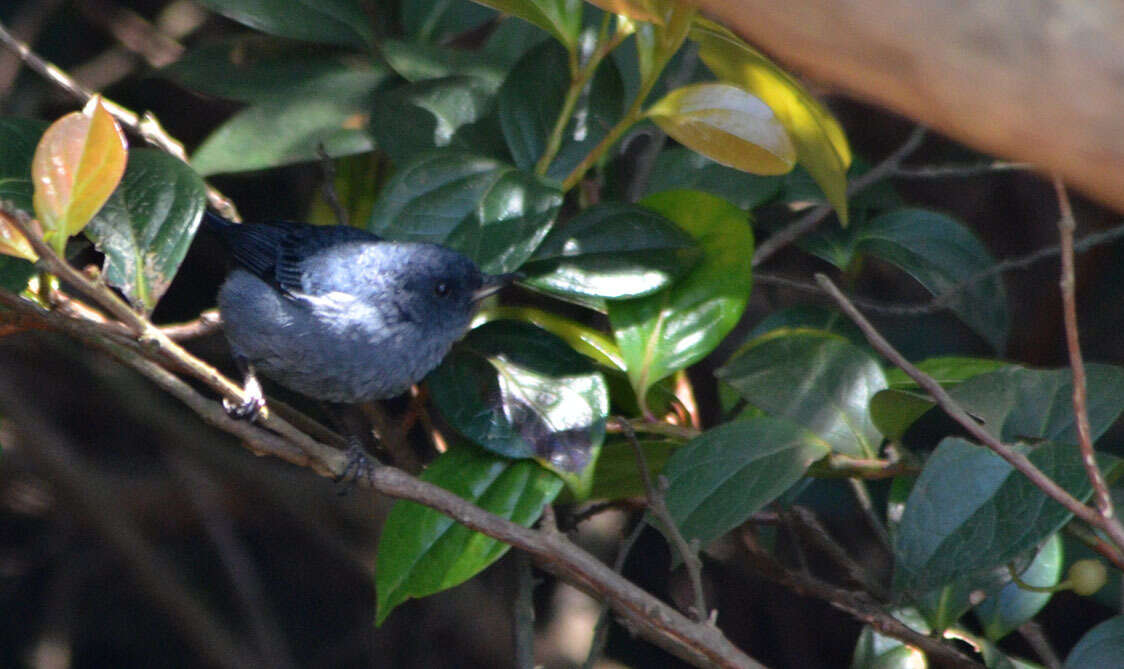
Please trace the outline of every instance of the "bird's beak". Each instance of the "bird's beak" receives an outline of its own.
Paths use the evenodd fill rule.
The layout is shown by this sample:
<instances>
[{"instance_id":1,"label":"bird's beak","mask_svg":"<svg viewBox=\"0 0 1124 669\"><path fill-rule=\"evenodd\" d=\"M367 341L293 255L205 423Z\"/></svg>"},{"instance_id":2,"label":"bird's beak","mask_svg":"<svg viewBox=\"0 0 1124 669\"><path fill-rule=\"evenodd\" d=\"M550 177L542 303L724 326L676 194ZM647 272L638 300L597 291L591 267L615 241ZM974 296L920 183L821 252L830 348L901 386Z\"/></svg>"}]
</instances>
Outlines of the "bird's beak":
<instances>
[{"instance_id":1,"label":"bird's beak","mask_svg":"<svg viewBox=\"0 0 1124 669\"><path fill-rule=\"evenodd\" d=\"M482 284L472 295L472 301L477 302L497 292L515 281L524 277L522 273L517 272L494 275L489 275L485 276Z\"/></svg>"}]
</instances>

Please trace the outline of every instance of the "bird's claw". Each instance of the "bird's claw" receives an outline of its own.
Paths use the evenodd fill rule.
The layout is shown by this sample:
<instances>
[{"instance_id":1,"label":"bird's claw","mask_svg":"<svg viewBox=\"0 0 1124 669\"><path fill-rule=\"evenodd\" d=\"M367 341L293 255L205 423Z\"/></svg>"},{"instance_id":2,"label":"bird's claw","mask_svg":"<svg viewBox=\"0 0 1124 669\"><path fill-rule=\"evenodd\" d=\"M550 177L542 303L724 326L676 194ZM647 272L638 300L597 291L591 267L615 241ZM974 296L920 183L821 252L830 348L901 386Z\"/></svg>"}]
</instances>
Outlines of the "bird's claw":
<instances>
[{"instance_id":1,"label":"bird's claw","mask_svg":"<svg viewBox=\"0 0 1124 669\"><path fill-rule=\"evenodd\" d=\"M227 398L223 398L222 403L224 409L229 416L236 419L254 421L268 417L268 410L266 406L265 398L260 396L251 397L240 403L234 402Z\"/></svg>"},{"instance_id":2,"label":"bird's claw","mask_svg":"<svg viewBox=\"0 0 1124 669\"><path fill-rule=\"evenodd\" d=\"M349 446L347 451L348 461L343 471L336 477L335 482L339 484L343 484L339 492L340 495L346 495L351 489L355 482L361 479L369 484L373 483L374 472L381 463L367 453L357 437L348 437Z\"/></svg>"}]
</instances>

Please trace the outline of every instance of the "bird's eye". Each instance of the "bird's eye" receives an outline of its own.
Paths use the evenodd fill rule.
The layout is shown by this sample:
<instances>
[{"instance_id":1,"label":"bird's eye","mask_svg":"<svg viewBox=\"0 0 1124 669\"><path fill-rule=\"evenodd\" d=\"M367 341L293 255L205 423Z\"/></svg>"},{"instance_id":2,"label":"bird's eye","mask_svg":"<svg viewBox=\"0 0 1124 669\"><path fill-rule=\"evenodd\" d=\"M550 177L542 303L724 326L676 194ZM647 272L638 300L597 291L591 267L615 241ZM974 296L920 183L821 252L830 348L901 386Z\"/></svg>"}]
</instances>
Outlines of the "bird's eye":
<instances>
[{"instance_id":1,"label":"bird's eye","mask_svg":"<svg viewBox=\"0 0 1124 669\"><path fill-rule=\"evenodd\" d=\"M445 297L449 295L451 291L451 288L448 282L442 281L438 281L434 287L434 292L436 296L441 297Z\"/></svg>"}]
</instances>

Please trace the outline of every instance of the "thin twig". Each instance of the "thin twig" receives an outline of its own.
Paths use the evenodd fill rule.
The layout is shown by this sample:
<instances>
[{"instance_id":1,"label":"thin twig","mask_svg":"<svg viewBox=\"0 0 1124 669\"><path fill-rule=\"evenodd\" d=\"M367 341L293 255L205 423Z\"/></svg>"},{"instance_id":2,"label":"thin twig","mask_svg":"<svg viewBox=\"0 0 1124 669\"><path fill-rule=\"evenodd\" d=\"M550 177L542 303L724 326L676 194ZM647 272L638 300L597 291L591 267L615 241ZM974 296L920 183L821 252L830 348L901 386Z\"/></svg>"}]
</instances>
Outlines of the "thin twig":
<instances>
[{"instance_id":1,"label":"thin twig","mask_svg":"<svg viewBox=\"0 0 1124 669\"><path fill-rule=\"evenodd\" d=\"M850 580L880 600L885 600L889 597L884 587L877 583L859 563L852 559L845 549L836 541L811 510L797 505L781 513L782 517L797 521L794 524L802 536L809 540L845 571Z\"/></svg>"},{"instance_id":2,"label":"thin twig","mask_svg":"<svg viewBox=\"0 0 1124 669\"><path fill-rule=\"evenodd\" d=\"M855 305L864 311L890 316L918 316L936 313L951 307L955 298L963 291L980 282L1009 271L1025 269L1037 263L1061 255L1060 245L1052 245L1025 255L1007 259L996 263L965 278L936 294L930 300L916 304L901 304L878 301L851 295L847 296ZM813 283L757 271L754 275L754 281L759 284L772 285L815 294L824 294L822 287ZM1074 251L1079 254L1097 246L1124 238L1124 224L1103 231L1085 235L1074 243Z\"/></svg>"},{"instance_id":3,"label":"thin twig","mask_svg":"<svg viewBox=\"0 0 1124 669\"><path fill-rule=\"evenodd\" d=\"M773 234L757 247L752 260L752 267L758 267L775 254L812 230L822 222L833 209L828 203L816 207L797 220ZM900 164L903 160L919 148L924 141L927 131L923 126L918 126L911 133L905 142L881 162L862 175L851 181L846 192L848 198L890 175Z\"/></svg>"},{"instance_id":4,"label":"thin twig","mask_svg":"<svg viewBox=\"0 0 1124 669\"><path fill-rule=\"evenodd\" d=\"M1110 522L1094 509L1080 502L1032 463L1025 455L1004 444L988 432L959 405L936 380L921 371L902 356L870 323L832 282L828 277L822 274L815 274L816 280L832 297L844 312L861 330L873 348L902 370L930 395L937 404L972 436L1005 460L1026 477L1037 487L1079 518L1105 532L1112 540L1118 551L1124 548L1124 529L1117 522Z\"/></svg>"},{"instance_id":5,"label":"thin twig","mask_svg":"<svg viewBox=\"0 0 1124 669\"><path fill-rule=\"evenodd\" d=\"M222 327L221 317L217 309L211 309L201 312L196 319L182 323L160 326L160 330L170 339L179 342L204 337L221 331Z\"/></svg>"},{"instance_id":6,"label":"thin twig","mask_svg":"<svg viewBox=\"0 0 1124 669\"><path fill-rule=\"evenodd\" d=\"M1019 627L1018 631L1020 635L1035 652L1048 669L1062 669L1063 662L1051 645L1040 624L1031 619Z\"/></svg>"},{"instance_id":7,"label":"thin twig","mask_svg":"<svg viewBox=\"0 0 1124 669\"><path fill-rule=\"evenodd\" d=\"M1094 500L1097 508L1106 523L1112 523L1119 526L1108 487L1096 461L1096 454L1092 443L1091 430L1088 417L1086 376L1080 344L1076 306L1075 284L1074 237L1076 222L1065 186L1059 177L1055 177L1053 181L1060 209L1059 227L1062 265L1060 284L1062 295L1066 342L1072 369L1073 385L1073 402L1078 441L1083 463L1094 491Z\"/></svg>"},{"instance_id":8,"label":"thin twig","mask_svg":"<svg viewBox=\"0 0 1124 669\"><path fill-rule=\"evenodd\" d=\"M533 598L535 583L530 556L521 551L515 553L517 584L517 592L515 600L513 615L514 658L517 669L534 669L535 611Z\"/></svg>"},{"instance_id":9,"label":"thin twig","mask_svg":"<svg viewBox=\"0 0 1124 669\"><path fill-rule=\"evenodd\" d=\"M349 218L347 210L341 203L335 186L336 170L334 162L322 142L317 145L317 154L320 160L320 164L323 180L321 191L325 201L333 212L337 224L343 226L349 225Z\"/></svg>"},{"instance_id":10,"label":"thin twig","mask_svg":"<svg viewBox=\"0 0 1124 669\"><path fill-rule=\"evenodd\" d=\"M999 161L988 162L988 163L964 165L934 165L910 167L900 165L891 171L890 176L896 178L935 179L942 178L968 178L1003 172L1032 170L1034 166L1028 163Z\"/></svg>"},{"instance_id":11,"label":"thin twig","mask_svg":"<svg viewBox=\"0 0 1124 669\"><path fill-rule=\"evenodd\" d=\"M951 646L936 639L917 632L898 620L867 593L840 588L808 575L789 569L777 561L775 557L759 545L749 532L743 531L741 536L743 545L751 556L748 562L756 570L767 578L802 595L819 598L848 613L881 634L898 640L927 654L931 660L945 666L979 669L983 666Z\"/></svg>"},{"instance_id":12,"label":"thin twig","mask_svg":"<svg viewBox=\"0 0 1124 669\"><path fill-rule=\"evenodd\" d=\"M698 556L697 543L689 543L680 531L666 504L666 479L661 476L659 484L653 481L644 452L628 419L619 419L614 421L618 425L636 454L637 465L647 496L649 511L664 528L666 535L684 563L692 589L694 601L691 613L694 620L705 621L710 613L705 600L705 593L701 577L702 564Z\"/></svg>"},{"instance_id":13,"label":"thin twig","mask_svg":"<svg viewBox=\"0 0 1124 669\"><path fill-rule=\"evenodd\" d=\"M610 608L607 603L603 600L597 622L594 628L594 634L586 660L582 663L582 669L593 669L603 653L608 634ZM618 574L622 573L629 554L645 528L647 524L642 518L636 522L632 531L621 544L614 562L613 569Z\"/></svg>"}]
</instances>

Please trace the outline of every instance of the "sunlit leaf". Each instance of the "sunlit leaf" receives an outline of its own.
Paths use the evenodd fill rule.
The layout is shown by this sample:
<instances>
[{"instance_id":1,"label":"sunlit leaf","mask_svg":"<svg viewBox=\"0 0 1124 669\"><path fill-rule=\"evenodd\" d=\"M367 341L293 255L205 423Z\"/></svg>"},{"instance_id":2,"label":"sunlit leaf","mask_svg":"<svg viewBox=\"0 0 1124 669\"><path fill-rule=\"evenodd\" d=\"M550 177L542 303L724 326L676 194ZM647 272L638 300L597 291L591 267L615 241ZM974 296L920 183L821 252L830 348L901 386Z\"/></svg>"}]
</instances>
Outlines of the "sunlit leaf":
<instances>
[{"instance_id":1,"label":"sunlit leaf","mask_svg":"<svg viewBox=\"0 0 1124 669\"><path fill-rule=\"evenodd\" d=\"M850 343L842 336L823 331L779 329L749 343L716 372L717 376L737 390L746 401L772 415L784 417L817 434L830 444L833 451L857 457L874 457L877 453L883 437L871 420L867 408L872 396L886 385L884 373L876 360L864 350Z\"/></svg>"},{"instance_id":2,"label":"sunlit leaf","mask_svg":"<svg viewBox=\"0 0 1124 669\"><path fill-rule=\"evenodd\" d=\"M279 36L302 40L362 47L372 43L371 21L358 0L200 0L203 4L232 19L257 30Z\"/></svg>"},{"instance_id":3,"label":"sunlit leaf","mask_svg":"<svg viewBox=\"0 0 1124 669\"><path fill-rule=\"evenodd\" d=\"M486 82L478 78L467 76L454 76L410 83L379 95L373 107L371 130L381 150L397 163L405 162L421 151L447 146L472 150L471 137L465 138L474 125L492 110L492 92Z\"/></svg>"},{"instance_id":4,"label":"sunlit leaf","mask_svg":"<svg viewBox=\"0 0 1124 669\"><path fill-rule=\"evenodd\" d=\"M664 7L668 0L585 0L607 12L627 17L636 21L644 21L659 25L664 23Z\"/></svg>"},{"instance_id":5,"label":"sunlit leaf","mask_svg":"<svg viewBox=\"0 0 1124 669\"><path fill-rule=\"evenodd\" d=\"M551 231L522 270L527 276L525 283L531 287L553 293L605 299L627 299L652 293L665 287L689 269L699 257L700 251L694 239L674 224L650 209L618 202L608 202L590 207Z\"/></svg>"},{"instance_id":6,"label":"sunlit leaf","mask_svg":"<svg viewBox=\"0 0 1124 669\"><path fill-rule=\"evenodd\" d=\"M473 330L429 377L432 398L444 417L462 434L488 450L513 458L534 458L563 477L580 498L588 493L594 462L604 438L609 403L606 382L590 361L573 351L562 340L530 324L517 321L493 321Z\"/></svg>"},{"instance_id":7,"label":"sunlit leaf","mask_svg":"<svg viewBox=\"0 0 1124 669\"><path fill-rule=\"evenodd\" d=\"M575 49L579 33L581 29L583 4L582 0L474 0L479 3L525 20L548 32L570 50Z\"/></svg>"},{"instance_id":8,"label":"sunlit leaf","mask_svg":"<svg viewBox=\"0 0 1124 669\"><path fill-rule=\"evenodd\" d=\"M130 152L128 165L121 185L87 228L86 233L105 255L103 274L109 284L120 289L132 304L151 312L172 281L194 236L206 203L206 189L200 177L182 161L156 149L136 149Z\"/></svg>"},{"instance_id":9,"label":"sunlit leaf","mask_svg":"<svg viewBox=\"0 0 1124 669\"><path fill-rule=\"evenodd\" d=\"M407 81L416 82L455 76L466 76L475 78L483 82L489 92L494 92L500 87L508 70L498 59L482 53L432 44L387 39L380 42L379 49L389 66Z\"/></svg>"},{"instance_id":10,"label":"sunlit leaf","mask_svg":"<svg viewBox=\"0 0 1124 669\"><path fill-rule=\"evenodd\" d=\"M718 197L696 191L681 190L656 194L644 199L641 204L666 217L692 236L702 249L703 257L692 269L667 288L653 294L635 299L609 302L610 321L636 395L644 407L648 389L659 380L698 361L712 351L738 322L747 302L752 283L753 236L745 212Z\"/></svg>"},{"instance_id":11,"label":"sunlit leaf","mask_svg":"<svg viewBox=\"0 0 1124 669\"><path fill-rule=\"evenodd\" d=\"M976 616L982 625L985 635L993 641L998 641L1034 617L1051 599L1052 593L1035 592L1024 589L1011 581L998 592L993 594L975 607ZM1062 579L1064 565L1063 544L1059 535L1054 533L1044 544L1028 567L1020 573L1020 580L1033 586L1052 587Z\"/></svg>"},{"instance_id":12,"label":"sunlit leaf","mask_svg":"<svg viewBox=\"0 0 1124 669\"><path fill-rule=\"evenodd\" d=\"M40 140L31 166L34 185L34 209L47 237L52 238L60 249L66 238L80 232L104 204L119 183L127 162L127 143L123 132L96 96L84 111L68 114L51 125Z\"/></svg>"},{"instance_id":13,"label":"sunlit leaf","mask_svg":"<svg viewBox=\"0 0 1124 669\"><path fill-rule=\"evenodd\" d=\"M420 598L455 586L467 580L501 557L511 547L504 543L473 531L432 509L406 500L395 503L382 529L376 560L377 624L381 624L395 607L410 598ZM420 476L423 480L436 484L493 513L525 526L532 524L562 489L562 479L530 461L512 461L464 444L454 446L431 463Z\"/></svg>"},{"instance_id":14,"label":"sunlit leaf","mask_svg":"<svg viewBox=\"0 0 1124 669\"><path fill-rule=\"evenodd\" d=\"M720 83L699 83L673 90L648 110L647 115L677 141L719 163L756 174L782 174L791 170L796 160L796 154L788 134L770 108L758 98L739 87Z\"/></svg>"},{"instance_id":15,"label":"sunlit leaf","mask_svg":"<svg viewBox=\"0 0 1124 669\"><path fill-rule=\"evenodd\" d=\"M502 319L524 321L543 329L560 338L573 350L608 368L624 371L625 365L615 342L608 336L590 327L554 313L527 306L502 306L489 309L479 315L490 320L498 320Z\"/></svg>"},{"instance_id":16,"label":"sunlit leaf","mask_svg":"<svg viewBox=\"0 0 1124 669\"><path fill-rule=\"evenodd\" d=\"M846 189L846 175L851 162L851 151L841 127L834 117L794 79L726 28L709 20L696 18L689 37L698 43L700 58L720 79L743 87L757 96L769 106L786 129L795 147L796 158L813 176L844 223L848 220Z\"/></svg>"}]
</instances>

